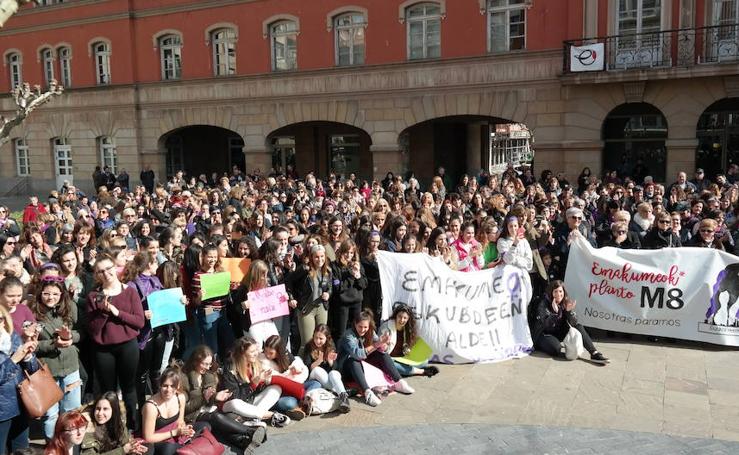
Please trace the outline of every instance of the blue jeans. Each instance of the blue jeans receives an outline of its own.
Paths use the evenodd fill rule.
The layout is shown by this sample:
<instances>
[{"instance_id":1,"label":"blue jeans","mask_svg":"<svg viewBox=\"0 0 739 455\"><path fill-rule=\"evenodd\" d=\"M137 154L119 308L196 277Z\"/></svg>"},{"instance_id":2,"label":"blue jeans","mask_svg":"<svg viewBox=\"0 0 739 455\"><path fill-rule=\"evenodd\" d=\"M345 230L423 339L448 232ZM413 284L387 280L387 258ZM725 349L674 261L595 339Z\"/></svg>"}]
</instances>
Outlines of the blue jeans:
<instances>
[{"instance_id":1,"label":"blue jeans","mask_svg":"<svg viewBox=\"0 0 739 455\"><path fill-rule=\"evenodd\" d=\"M10 452L29 447L29 441L28 418L25 414L21 414L12 418L0 422L0 455L5 455L10 448Z\"/></svg>"},{"instance_id":2,"label":"blue jeans","mask_svg":"<svg viewBox=\"0 0 739 455\"><path fill-rule=\"evenodd\" d=\"M404 377L413 376L413 372L414 368L423 369L428 366L428 362L414 366L408 365L394 360L394 363L400 375Z\"/></svg>"},{"instance_id":3,"label":"blue jeans","mask_svg":"<svg viewBox=\"0 0 739 455\"><path fill-rule=\"evenodd\" d=\"M299 402L297 398L290 396L282 396L275 405L272 409L278 412L284 413L291 410L296 408L299 406ZM316 389L321 387L321 384L317 381L313 380L309 380L304 383L304 388L305 392Z\"/></svg>"},{"instance_id":4,"label":"blue jeans","mask_svg":"<svg viewBox=\"0 0 739 455\"><path fill-rule=\"evenodd\" d=\"M227 358L228 352L234 341L233 330L230 323L227 318L225 308L221 310L215 310L206 314L205 308L199 308L197 311L197 324L202 337L201 342L210 347L213 352L218 354L221 359Z\"/></svg>"},{"instance_id":5,"label":"blue jeans","mask_svg":"<svg viewBox=\"0 0 739 455\"><path fill-rule=\"evenodd\" d=\"M80 373L78 369L64 377L54 377L61 390L65 392L61 401L53 405L46 413L44 419L44 433L47 440L49 440L53 437L55 424L60 413L64 413L81 407L81 397L82 399L81 388ZM78 383L71 390L66 391L68 387L75 383Z\"/></svg>"}]
</instances>

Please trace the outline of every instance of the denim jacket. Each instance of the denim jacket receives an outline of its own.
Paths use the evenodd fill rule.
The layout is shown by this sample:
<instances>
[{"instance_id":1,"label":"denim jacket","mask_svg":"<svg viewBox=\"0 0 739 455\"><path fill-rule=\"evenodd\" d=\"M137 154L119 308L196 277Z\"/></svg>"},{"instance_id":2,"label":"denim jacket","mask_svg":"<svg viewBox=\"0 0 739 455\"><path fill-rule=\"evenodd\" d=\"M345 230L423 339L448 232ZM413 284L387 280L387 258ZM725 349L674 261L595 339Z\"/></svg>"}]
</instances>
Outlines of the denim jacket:
<instances>
[{"instance_id":1,"label":"denim jacket","mask_svg":"<svg viewBox=\"0 0 739 455\"><path fill-rule=\"evenodd\" d=\"M19 399L17 391L17 386L25 377L23 370L27 371L31 374L39 369L39 363L34 355L28 362L23 361L16 365L12 360L11 356L23 343L19 335L15 333L11 333L11 348L9 353L0 352L0 421L8 420L20 414L20 410Z\"/></svg>"},{"instance_id":2,"label":"denim jacket","mask_svg":"<svg viewBox=\"0 0 739 455\"><path fill-rule=\"evenodd\" d=\"M338 345L337 370L342 371L345 360L350 359L361 361L367 359L367 354L362 340L358 335L353 327L351 329L346 331L340 340ZM373 333L373 342L379 341L379 338L376 333Z\"/></svg>"}]
</instances>

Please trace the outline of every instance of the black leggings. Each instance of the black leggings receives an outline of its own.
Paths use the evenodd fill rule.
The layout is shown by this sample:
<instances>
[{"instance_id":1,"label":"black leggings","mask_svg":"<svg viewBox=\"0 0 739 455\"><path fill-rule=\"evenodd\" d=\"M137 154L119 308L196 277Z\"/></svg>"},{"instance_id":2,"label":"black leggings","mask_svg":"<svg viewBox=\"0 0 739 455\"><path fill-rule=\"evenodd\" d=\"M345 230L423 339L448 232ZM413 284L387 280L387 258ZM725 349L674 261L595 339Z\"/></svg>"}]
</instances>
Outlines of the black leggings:
<instances>
[{"instance_id":1,"label":"black leggings","mask_svg":"<svg viewBox=\"0 0 739 455\"><path fill-rule=\"evenodd\" d=\"M535 343L535 349L542 351L551 356L556 357L561 356L561 343L566 336L569 330L569 326L567 326L567 330L562 329L557 333L544 333L538 337ZM596 349L589 335L585 329L580 323L573 327L581 333L584 348L591 354L596 351Z\"/></svg>"},{"instance_id":2,"label":"black leggings","mask_svg":"<svg viewBox=\"0 0 739 455\"><path fill-rule=\"evenodd\" d=\"M401 376L396 367L393 360L387 353L375 350L364 360L368 363L378 368L391 377L396 382L401 381ZM353 378L359 385L363 391L369 389L362 366L360 361L350 358L344 361L342 375L347 378Z\"/></svg>"},{"instance_id":3,"label":"black leggings","mask_svg":"<svg viewBox=\"0 0 739 455\"><path fill-rule=\"evenodd\" d=\"M153 330L152 337L142 350L140 350L137 372L137 382L136 386L137 392L137 400L139 409L142 409L147 395L152 395L157 392L158 388L159 370L161 366L167 339L167 333L166 329L161 331L159 327Z\"/></svg>"},{"instance_id":4,"label":"black leggings","mask_svg":"<svg viewBox=\"0 0 739 455\"><path fill-rule=\"evenodd\" d=\"M332 336L334 340L340 340L344 333L358 314L361 312L361 302L349 305L339 304L332 304L329 313L329 325L331 329Z\"/></svg>"},{"instance_id":5,"label":"black leggings","mask_svg":"<svg viewBox=\"0 0 739 455\"><path fill-rule=\"evenodd\" d=\"M137 371L139 359L139 349L135 338L123 343L103 346L95 344L94 361L95 374L98 378L102 391L116 391L120 386L126 410L126 423L128 428L133 430L137 429L137 421L136 376L133 372Z\"/></svg>"}]
</instances>

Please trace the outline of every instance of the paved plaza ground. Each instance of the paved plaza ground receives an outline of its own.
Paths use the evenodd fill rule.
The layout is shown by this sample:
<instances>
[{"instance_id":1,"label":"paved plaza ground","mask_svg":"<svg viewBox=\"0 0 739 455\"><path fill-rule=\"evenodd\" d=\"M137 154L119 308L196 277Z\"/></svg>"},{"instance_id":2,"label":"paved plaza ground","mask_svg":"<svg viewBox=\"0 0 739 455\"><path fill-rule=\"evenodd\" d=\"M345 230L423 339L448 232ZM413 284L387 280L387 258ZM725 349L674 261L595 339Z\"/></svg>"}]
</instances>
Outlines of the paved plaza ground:
<instances>
[{"instance_id":1,"label":"paved plaza ground","mask_svg":"<svg viewBox=\"0 0 739 455\"><path fill-rule=\"evenodd\" d=\"M304 453L443 453L446 448L461 453L656 453L662 454L691 453L739 454L739 410L739 350L691 342L650 343L637 336L634 340L605 338L595 343L613 362L604 368L584 361L559 361L536 354L523 359L484 365L440 366L441 373L433 378L412 378L410 382L418 392L411 396L393 395L375 409L354 401L350 414L312 417L283 429L270 431L270 440L260 449L261 454Z\"/></svg>"}]
</instances>

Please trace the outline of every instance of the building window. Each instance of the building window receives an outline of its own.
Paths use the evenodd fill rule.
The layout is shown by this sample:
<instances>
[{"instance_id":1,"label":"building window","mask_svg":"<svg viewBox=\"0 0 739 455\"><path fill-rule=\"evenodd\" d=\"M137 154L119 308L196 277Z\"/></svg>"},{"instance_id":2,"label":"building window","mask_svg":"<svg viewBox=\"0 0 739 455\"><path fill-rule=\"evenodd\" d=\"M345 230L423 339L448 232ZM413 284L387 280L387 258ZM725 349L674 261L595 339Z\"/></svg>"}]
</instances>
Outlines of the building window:
<instances>
[{"instance_id":1,"label":"building window","mask_svg":"<svg viewBox=\"0 0 739 455\"><path fill-rule=\"evenodd\" d=\"M349 13L336 17L335 23L336 63L338 66L359 65L364 64L365 58L365 33L366 21L364 15L360 13Z\"/></svg>"},{"instance_id":2,"label":"building window","mask_svg":"<svg viewBox=\"0 0 739 455\"><path fill-rule=\"evenodd\" d=\"M107 166L113 174L117 174L117 150L114 144L112 139L106 136L104 137L100 137L98 140L100 155L100 162L103 168Z\"/></svg>"},{"instance_id":3,"label":"building window","mask_svg":"<svg viewBox=\"0 0 739 455\"><path fill-rule=\"evenodd\" d=\"M611 59L611 65L616 68L643 67L650 67L670 65L669 39L665 41L661 33L661 19L662 13L661 0L619 0L617 6L616 36L618 35L615 45L616 49L610 51Z\"/></svg>"},{"instance_id":4,"label":"building window","mask_svg":"<svg viewBox=\"0 0 739 455\"><path fill-rule=\"evenodd\" d=\"M298 33L296 23L292 21L281 21L270 25L270 35L272 51L272 67L273 71L281 71L297 69L297 37Z\"/></svg>"},{"instance_id":5,"label":"building window","mask_svg":"<svg viewBox=\"0 0 739 455\"><path fill-rule=\"evenodd\" d=\"M525 49L526 25L526 0L488 0L489 48L492 53Z\"/></svg>"},{"instance_id":6,"label":"building window","mask_svg":"<svg viewBox=\"0 0 739 455\"><path fill-rule=\"evenodd\" d=\"M177 80L181 78L181 38L177 35L170 34L164 36L159 39L160 56L162 73L162 80Z\"/></svg>"},{"instance_id":7,"label":"building window","mask_svg":"<svg viewBox=\"0 0 739 455\"><path fill-rule=\"evenodd\" d=\"M440 58L441 54L441 10L439 5L435 3L421 3L408 8L406 12L407 29L408 59Z\"/></svg>"},{"instance_id":8,"label":"building window","mask_svg":"<svg viewBox=\"0 0 739 455\"><path fill-rule=\"evenodd\" d=\"M29 176L31 172L30 166L29 155L29 148L26 139L17 139L14 141L15 149L16 164L17 176L23 177Z\"/></svg>"},{"instance_id":9,"label":"building window","mask_svg":"<svg viewBox=\"0 0 739 455\"><path fill-rule=\"evenodd\" d=\"M739 164L739 98L725 98L714 103L705 110L700 117L697 126L698 146L696 152L695 165L705 170L706 177L713 179L716 174L723 173L732 165Z\"/></svg>"},{"instance_id":10,"label":"building window","mask_svg":"<svg viewBox=\"0 0 739 455\"><path fill-rule=\"evenodd\" d=\"M111 83L111 77L110 58L111 54L109 45L104 42L93 43L96 73L96 81L98 85L106 85Z\"/></svg>"},{"instance_id":11,"label":"building window","mask_svg":"<svg viewBox=\"0 0 739 455\"><path fill-rule=\"evenodd\" d=\"M73 167L71 146L68 142L67 138L62 137L53 139L53 146L55 166L55 175L57 179L57 186L61 187L62 182L67 179L71 184L74 172Z\"/></svg>"},{"instance_id":12,"label":"building window","mask_svg":"<svg viewBox=\"0 0 739 455\"><path fill-rule=\"evenodd\" d=\"M711 24L713 27L706 29L706 55L703 60L707 62L719 61L717 62L729 61L733 61L739 58L739 24L739 0L714 0L710 6L712 8L711 17Z\"/></svg>"},{"instance_id":13,"label":"building window","mask_svg":"<svg viewBox=\"0 0 739 455\"><path fill-rule=\"evenodd\" d=\"M227 28L212 31L211 43L212 41L214 74L218 76L236 75L236 52L235 48L236 40L236 33L233 29Z\"/></svg>"},{"instance_id":14,"label":"building window","mask_svg":"<svg viewBox=\"0 0 739 455\"><path fill-rule=\"evenodd\" d=\"M71 86L71 52L70 48L66 47L62 47L58 49L58 56L60 65L61 77L61 82L62 86L67 88Z\"/></svg>"},{"instance_id":15,"label":"building window","mask_svg":"<svg viewBox=\"0 0 739 455\"><path fill-rule=\"evenodd\" d=\"M37 5L40 6L47 6L64 3L68 0L36 0Z\"/></svg>"},{"instance_id":16,"label":"building window","mask_svg":"<svg viewBox=\"0 0 739 455\"><path fill-rule=\"evenodd\" d=\"M330 137L329 152L330 161L329 166L330 171L340 175L347 176L353 173L360 174L360 137L357 135L334 135Z\"/></svg>"},{"instance_id":17,"label":"building window","mask_svg":"<svg viewBox=\"0 0 739 455\"><path fill-rule=\"evenodd\" d=\"M281 136L272 139L272 168L278 173L285 173L288 165L294 170L295 168L295 151L296 149L295 138L291 136Z\"/></svg>"},{"instance_id":18,"label":"building window","mask_svg":"<svg viewBox=\"0 0 739 455\"><path fill-rule=\"evenodd\" d=\"M9 68L10 84L12 90L22 84L22 59L20 53L12 53L7 56L7 63Z\"/></svg>"},{"instance_id":19,"label":"building window","mask_svg":"<svg viewBox=\"0 0 739 455\"><path fill-rule=\"evenodd\" d=\"M48 87L54 79L55 81L54 61L54 57L52 49L45 49L41 51L41 57L44 74L44 79Z\"/></svg>"},{"instance_id":20,"label":"building window","mask_svg":"<svg viewBox=\"0 0 739 455\"><path fill-rule=\"evenodd\" d=\"M167 151L166 160L166 174L168 179L176 174L176 172L183 170L184 165L183 146L182 136L172 135L166 139L165 146Z\"/></svg>"}]
</instances>

